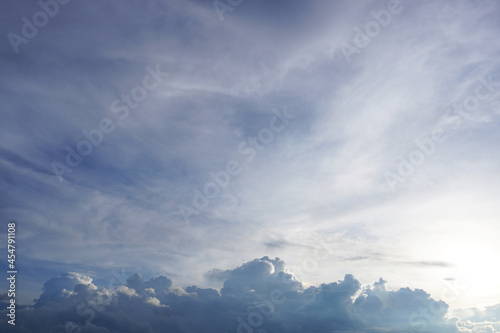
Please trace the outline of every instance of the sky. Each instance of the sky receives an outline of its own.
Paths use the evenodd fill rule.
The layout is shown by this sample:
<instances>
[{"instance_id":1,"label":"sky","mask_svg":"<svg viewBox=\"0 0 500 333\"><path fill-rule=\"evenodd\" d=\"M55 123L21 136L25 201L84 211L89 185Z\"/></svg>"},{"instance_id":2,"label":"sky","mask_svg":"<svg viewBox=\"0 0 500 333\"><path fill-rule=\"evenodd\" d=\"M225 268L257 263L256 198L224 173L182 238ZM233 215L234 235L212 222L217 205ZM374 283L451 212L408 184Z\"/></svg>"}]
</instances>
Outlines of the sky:
<instances>
[{"instance_id":1,"label":"sky","mask_svg":"<svg viewBox=\"0 0 500 333\"><path fill-rule=\"evenodd\" d=\"M500 3L490 0L396 1L161 0L88 2L76 0L4 1L0 5L0 98L0 200L2 269L7 276L8 222L16 222L17 327L6 323L9 283L2 279L0 327L26 332L160 332L198 332L208 327L214 332L500 332L499 227L500 99Z\"/></svg>"}]
</instances>

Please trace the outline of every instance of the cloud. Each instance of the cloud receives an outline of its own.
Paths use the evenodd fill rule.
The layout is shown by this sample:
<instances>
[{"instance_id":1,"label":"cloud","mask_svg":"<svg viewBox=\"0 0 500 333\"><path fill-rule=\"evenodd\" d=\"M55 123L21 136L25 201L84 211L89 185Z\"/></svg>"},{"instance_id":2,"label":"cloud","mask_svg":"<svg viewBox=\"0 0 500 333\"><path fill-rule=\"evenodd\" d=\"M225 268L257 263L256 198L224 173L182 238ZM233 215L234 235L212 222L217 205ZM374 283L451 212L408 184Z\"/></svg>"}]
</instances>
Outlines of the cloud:
<instances>
[{"instance_id":1,"label":"cloud","mask_svg":"<svg viewBox=\"0 0 500 333\"><path fill-rule=\"evenodd\" d=\"M444 143L435 146L435 152L391 193L384 178L384 171L396 172L398 157L408 155L417 148L415 140L425 140L436 126L450 127L448 110L474 92L480 76L499 80L499 4L494 1L401 1L403 9L360 53L353 54L348 64L338 45L353 42L355 26L362 28L392 1L296 1L245 0L220 21L210 0L175 0L125 1L111 0L105 2L71 1L15 55L5 37L0 62L0 93L4 116L0 124L0 211L4 220L17 219L23 258L19 262L26 284L18 298L27 303L37 296L40 308L73 298L75 277L62 277L66 284L61 290L47 285L44 296L38 294L41 285L61 272L97 272L124 267L128 273L140 272L145 276L165 275L189 285L201 285L204 273L215 267L228 268L265 254L287 260L305 286L342 278L339 272L349 272L362 281L376 281L380 275L400 287L411 281L433 295L439 295L442 277L451 277L495 301L500 296L494 254L500 252L497 199L500 186L499 166L498 93L483 102ZM244 168L217 197L186 226L179 205L192 206L194 192L212 180L210 173L223 170L231 159L237 159ZM94 130L104 116L113 120L116 126L73 172L65 174L62 181L55 176L51 162L66 163L66 146L75 147L85 137L81 130ZM260 261L245 268L244 275L262 267L264 273L247 282L231 270L218 276L225 298L267 292L270 285L278 285L279 277L266 269L272 264ZM250 163L238 151L239 142L253 138L270 122L273 109L286 107L297 117ZM155 69L157 64L170 75L122 121L110 108L113 101L142 83L148 65ZM2 31L20 33L23 15L30 19L40 8L36 1L3 1ZM151 285L136 276L127 284L125 276L120 283L138 294L128 297L122 287L118 299L154 297L161 301L166 289L172 297L189 297L160 280ZM332 248L313 274L296 270L312 252L324 251L314 239L304 244L297 233L323 234ZM475 307L477 292L469 293L456 300ZM192 289L197 293L215 297L211 290Z\"/></svg>"},{"instance_id":2,"label":"cloud","mask_svg":"<svg viewBox=\"0 0 500 333\"><path fill-rule=\"evenodd\" d=\"M58 277L48 280L44 285L42 289L43 292L39 298L35 300L35 308L40 307L49 302L59 302L67 299L73 294L75 289L77 285L95 286L91 284L92 280L91 278L81 274L77 273L65 273Z\"/></svg>"},{"instance_id":3,"label":"cloud","mask_svg":"<svg viewBox=\"0 0 500 333\"><path fill-rule=\"evenodd\" d=\"M500 331L500 304L497 305L486 307L482 309L474 308L462 309L456 310L452 313L460 318L458 325L462 332L466 332L489 333L494 333Z\"/></svg>"},{"instance_id":4,"label":"cloud","mask_svg":"<svg viewBox=\"0 0 500 333\"><path fill-rule=\"evenodd\" d=\"M46 282L41 295L33 307L18 309L17 332L119 332L123 333L142 332L200 332L208 330L212 332L290 332L303 333L310 332L431 332L435 333L458 332L455 320L446 318L448 305L441 301L434 300L424 290L404 288L394 291L387 290L386 283L382 278L371 285L364 286L352 275L348 274L341 280L307 288L289 272L284 262L278 258L261 257L230 270L213 271L209 274L226 279L220 292L214 289L191 286L185 288L173 287L171 280L163 276L146 280L139 274L130 275L125 284L112 289L100 288L93 284L92 278L81 274L67 273ZM498 307L489 308L481 315L475 309L466 317L468 325L478 327L499 314ZM0 327L9 333L9 325L3 322ZM0 314L5 317L5 309Z\"/></svg>"},{"instance_id":5,"label":"cloud","mask_svg":"<svg viewBox=\"0 0 500 333\"><path fill-rule=\"evenodd\" d=\"M447 262L437 261L417 261L413 262L401 262L401 264L414 265L425 267L450 267L454 265L452 264Z\"/></svg>"}]
</instances>

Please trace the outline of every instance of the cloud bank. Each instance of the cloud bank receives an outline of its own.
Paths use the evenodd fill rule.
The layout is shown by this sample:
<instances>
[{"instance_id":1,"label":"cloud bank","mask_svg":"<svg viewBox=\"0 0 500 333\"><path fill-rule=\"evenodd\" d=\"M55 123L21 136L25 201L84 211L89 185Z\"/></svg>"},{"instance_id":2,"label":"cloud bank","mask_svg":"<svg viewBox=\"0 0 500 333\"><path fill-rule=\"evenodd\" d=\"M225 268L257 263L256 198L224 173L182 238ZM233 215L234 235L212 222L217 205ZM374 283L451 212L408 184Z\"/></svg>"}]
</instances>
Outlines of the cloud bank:
<instances>
[{"instance_id":1,"label":"cloud bank","mask_svg":"<svg viewBox=\"0 0 500 333\"><path fill-rule=\"evenodd\" d=\"M173 286L169 278L162 276L146 280L139 274L131 275L123 284L113 288L97 287L90 277L76 273L66 273L46 281L42 293L33 306L19 310L17 332L146 332L235 332L240 333L263 332L430 332L459 332L456 319L447 317L448 305L441 301L433 299L424 290L404 288L394 291L387 290L383 278L371 285L364 286L353 276L348 274L341 280L307 288L291 274L282 259L264 257L245 263L232 270L211 270L206 277L224 280L222 290L204 289L193 286L182 288ZM485 314L477 310L468 314L467 323L461 323L464 332L491 332L483 329L500 307L490 308ZM2 331L11 331L10 325L2 323ZM3 309L2 318L6 315Z\"/></svg>"}]
</instances>

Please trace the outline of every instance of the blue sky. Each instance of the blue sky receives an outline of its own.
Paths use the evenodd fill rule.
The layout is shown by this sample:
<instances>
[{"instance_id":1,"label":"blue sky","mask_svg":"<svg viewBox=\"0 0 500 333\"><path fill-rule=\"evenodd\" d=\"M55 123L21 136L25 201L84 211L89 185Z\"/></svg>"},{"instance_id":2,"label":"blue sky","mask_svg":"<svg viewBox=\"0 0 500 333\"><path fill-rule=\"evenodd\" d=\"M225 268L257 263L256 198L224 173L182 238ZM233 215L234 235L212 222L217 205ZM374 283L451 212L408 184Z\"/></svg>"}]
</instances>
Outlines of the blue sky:
<instances>
[{"instance_id":1,"label":"blue sky","mask_svg":"<svg viewBox=\"0 0 500 333\"><path fill-rule=\"evenodd\" d=\"M188 286L219 291L231 279L246 282L246 264L277 265L271 258L280 258L302 288L293 297L335 281L354 284L348 300L370 295L380 277L385 281L376 297L390 309L389 297L400 297L401 288L427 293L424 300L447 303L447 318L461 318L459 322L439 322L444 333L451 325L462 332L500 331L496 307L500 294L496 254L500 253L497 198L500 190L498 141L500 94L499 4L494 1L233 1L144 1L110 1L98 4L75 0L43 2L9 1L2 3L0 27L4 37L0 45L0 93L2 98L0 130L0 214L5 225L0 242L6 248L7 222L17 220L18 301L27 305L39 298L47 281L80 281L89 288L105 288L113 298L124 292L139 302L155 302L126 282L129 275L140 273L145 282L163 275L173 282L157 300L174 304L168 293L187 293ZM294 324L318 332L346 329L366 330L376 324L366 319L362 326L309 327L303 322ZM410 315L390 313L381 317L389 329L396 329L396 317ZM53 301L61 306L78 295L77 290ZM353 302L344 311L360 311ZM40 301L44 306L58 310L54 304ZM243 275L222 274L241 270ZM291 314L300 302L287 308Z\"/></svg>"}]
</instances>

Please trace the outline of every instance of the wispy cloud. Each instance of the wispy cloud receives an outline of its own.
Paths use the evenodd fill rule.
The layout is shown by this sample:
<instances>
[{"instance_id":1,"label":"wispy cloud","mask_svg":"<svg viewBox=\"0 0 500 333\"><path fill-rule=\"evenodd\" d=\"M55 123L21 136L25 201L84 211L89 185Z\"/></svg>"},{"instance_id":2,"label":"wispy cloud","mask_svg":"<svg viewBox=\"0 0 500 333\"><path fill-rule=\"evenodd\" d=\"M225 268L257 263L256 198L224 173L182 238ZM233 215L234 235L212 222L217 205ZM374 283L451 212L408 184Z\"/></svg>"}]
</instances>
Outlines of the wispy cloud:
<instances>
[{"instance_id":1,"label":"wispy cloud","mask_svg":"<svg viewBox=\"0 0 500 333\"><path fill-rule=\"evenodd\" d=\"M498 236L499 153L497 148L500 98L496 91L480 90L492 93L466 119L453 113L454 103L465 103L466 96L474 96L481 77L500 82L498 3L491 1L400 1L402 8L362 52L353 54L348 64L338 45L353 42L355 25L363 29L394 1L295 1L279 2L244 0L220 21L211 1L169 1L125 2L113 0L101 5L78 0L59 5L59 12L15 53L6 35L11 31L20 33L24 15L31 20L41 5L22 1L2 6L0 25L3 34L0 87L3 115L0 125L0 214L5 221L18 221L18 241L23 254L18 263L33 263L35 269L24 277L30 296L48 277L41 264L47 263L52 276L64 271L108 273L109 268L143 272L146 277L167 274L173 279L204 287L217 287L203 276L215 266L225 271L247 260L266 255L283 258L306 286L342 278L347 271L363 281L376 281L382 274L394 290L412 281L438 299L443 277L452 277L468 287L450 307L471 307L490 304L500 297L497 269L490 264L499 251ZM53 161L65 164L68 146L76 150L80 141L89 139L81 132L96 129L105 117L117 125L71 173L54 174ZM401 158L408 160L420 143L430 138L437 127L445 129L447 138L392 191L384 175L388 170L396 174ZM158 64L168 76L135 107L121 100L143 84L148 67ZM198 191L210 190L213 175L227 172L230 160L240 162L229 167L240 171L202 210L192 205ZM295 117L265 145L271 120L285 108ZM110 107L117 100L130 111L125 120ZM186 224L186 215L179 207L196 209ZM251 163L241 149L257 152Z\"/></svg>"}]
</instances>

